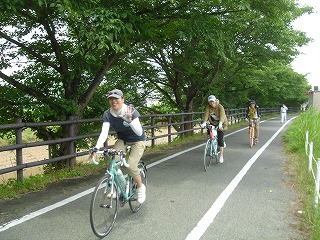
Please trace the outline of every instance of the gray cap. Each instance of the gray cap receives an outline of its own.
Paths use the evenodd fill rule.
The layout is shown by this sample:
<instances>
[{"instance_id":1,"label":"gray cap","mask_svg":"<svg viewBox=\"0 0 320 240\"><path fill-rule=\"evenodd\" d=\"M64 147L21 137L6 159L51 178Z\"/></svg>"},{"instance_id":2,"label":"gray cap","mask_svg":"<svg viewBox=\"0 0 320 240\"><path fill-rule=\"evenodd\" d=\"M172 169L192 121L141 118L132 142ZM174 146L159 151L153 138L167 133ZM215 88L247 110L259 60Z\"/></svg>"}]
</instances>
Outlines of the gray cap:
<instances>
[{"instance_id":1,"label":"gray cap","mask_svg":"<svg viewBox=\"0 0 320 240\"><path fill-rule=\"evenodd\" d=\"M123 96L123 92L121 90L117 89L113 89L113 90L108 92L107 97L109 98L113 98L111 97L116 98L122 98Z\"/></svg>"}]
</instances>

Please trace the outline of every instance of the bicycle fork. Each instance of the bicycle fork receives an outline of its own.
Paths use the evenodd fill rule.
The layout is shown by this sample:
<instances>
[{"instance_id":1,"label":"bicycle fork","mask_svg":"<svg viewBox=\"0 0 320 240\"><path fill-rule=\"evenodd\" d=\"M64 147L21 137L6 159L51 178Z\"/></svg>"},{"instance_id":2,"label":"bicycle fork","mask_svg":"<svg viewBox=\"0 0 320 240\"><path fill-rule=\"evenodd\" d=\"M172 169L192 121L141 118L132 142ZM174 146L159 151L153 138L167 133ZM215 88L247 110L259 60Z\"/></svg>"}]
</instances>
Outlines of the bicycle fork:
<instances>
[{"instance_id":1,"label":"bicycle fork","mask_svg":"<svg viewBox=\"0 0 320 240\"><path fill-rule=\"evenodd\" d=\"M107 198L109 201L109 204L106 202L108 202L108 201L104 201L107 203L102 203L100 206L102 208L106 208L110 209L113 208L113 194L118 194L115 192L114 185L114 174L111 173L107 170L108 179L104 188L104 198ZM110 187L111 187L110 191L108 194L107 192ZM108 196L109 195L111 196ZM116 196L117 198L117 195Z\"/></svg>"}]
</instances>

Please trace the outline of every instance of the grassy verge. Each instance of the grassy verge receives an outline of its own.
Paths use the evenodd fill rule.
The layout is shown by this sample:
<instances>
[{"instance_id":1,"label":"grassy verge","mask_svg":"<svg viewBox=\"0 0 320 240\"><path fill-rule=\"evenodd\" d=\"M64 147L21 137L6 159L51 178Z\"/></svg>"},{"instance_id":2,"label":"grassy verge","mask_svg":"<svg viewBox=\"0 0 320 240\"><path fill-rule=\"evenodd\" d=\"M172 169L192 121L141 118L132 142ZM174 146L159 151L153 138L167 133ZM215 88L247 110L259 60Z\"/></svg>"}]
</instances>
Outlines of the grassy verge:
<instances>
[{"instance_id":1,"label":"grassy verge","mask_svg":"<svg viewBox=\"0 0 320 240\"><path fill-rule=\"evenodd\" d=\"M67 169L65 170L53 171L49 173L43 174L38 174L31 176L25 178L23 182L20 182L14 179L10 179L5 183L0 185L0 200L18 198L23 194L30 192L37 191L45 188L51 184L65 179L69 179L82 177L95 174L106 165L101 164L97 166L92 164L78 164L75 168L71 170Z\"/></svg>"},{"instance_id":2,"label":"grassy verge","mask_svg":"<svg viewBox=\"0 0 320 240\"><path fill-rule=\"evenodd\" d=\"M302 211L302 220L299 228L307 235L305 239L320 240L320 212L319 207L315 207L314 198L315 181L312 173L308 171L308 157L305 151L306 130L309 132L309 141L313 141L314 145L314 155L316 159L320 157L320 113L313 109L309 109L309 110L299 115L289 127L284 137L286 144L285 149L291 156L288 162L290 173L293 177L293 183L299 195ZM313 161L313 169L316 171L315 161Z\"/></svg>"}]
</instances>

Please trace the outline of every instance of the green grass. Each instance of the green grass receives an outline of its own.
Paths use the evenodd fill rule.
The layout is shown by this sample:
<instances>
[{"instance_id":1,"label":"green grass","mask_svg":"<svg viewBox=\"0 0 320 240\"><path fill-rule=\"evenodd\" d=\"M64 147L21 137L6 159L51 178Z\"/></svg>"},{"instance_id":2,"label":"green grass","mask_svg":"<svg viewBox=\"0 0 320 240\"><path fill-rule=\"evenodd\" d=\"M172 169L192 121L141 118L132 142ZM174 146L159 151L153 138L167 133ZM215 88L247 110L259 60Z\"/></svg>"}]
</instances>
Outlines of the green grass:
<instances>
[{"instance_id":1,"label":"green grass","mask_svg":"<svg viewBox=\"0 0 320 240\"><path fill-rule=\"evenodd\" d=\"M70 169L66 169L43 174L38 174L24 178L24 182L20 182L15 179L10 179L6 182L0 185L0 200L7 199L19 198L21 195L29 192L38 191L47 187L52 183L60 181L64 179L69 179L82 177L90 175L95 174L101 169L104 168L105 164L99 164L98 166L91 164L80 164L75 166L75 168L71 170Z\"/></svg>"},{"instance_id":2,"label":"green grass","mask_svg":"<svg viewBox=\"0 0 320 240\"><path fill-rule=\"evenodd\" d=\"M314 155L315 159L320 158L320 113L314 109L310 109L298 116L289 127L284 137L286 144L285 149L291 156L287 164L287 167L293 177L293 183L298 192L301 203L302 213L302 218L300 228L307 235L305 239L320 240L320 212L319 207L315 208L314 205L314 194L315 182L312 173L308 171L308 157L305 151L306 130L309 132L309 142L313 140L314 146ZM314 171L316 171L316 167L314 162L313 167Z\"/></svg>"}]
</instances>

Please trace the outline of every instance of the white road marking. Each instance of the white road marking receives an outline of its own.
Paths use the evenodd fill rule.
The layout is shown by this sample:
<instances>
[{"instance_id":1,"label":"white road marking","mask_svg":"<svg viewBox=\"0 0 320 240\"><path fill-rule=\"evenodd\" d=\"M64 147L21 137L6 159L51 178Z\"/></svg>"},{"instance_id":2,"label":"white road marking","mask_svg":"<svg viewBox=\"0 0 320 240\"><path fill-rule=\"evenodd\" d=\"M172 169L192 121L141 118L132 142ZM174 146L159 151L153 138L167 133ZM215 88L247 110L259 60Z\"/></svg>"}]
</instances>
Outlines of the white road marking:
<instances>
[{"instance_id":1,"label":"white road marking","mask_svg":"<svg viewBox=\"0 0 320 240\"><path fill-rule=\"evenodd\" d=\"M186 238L186 240L195 240L200 239L207 229L211 224L224 205L227 200L230 196L241 180L253 164L258 158L265 150L288 123L296 117L294 117L288 121L269 139L255 154L246 164L230 183L219 196L210 208L198 223L196 227L190 232Z\"/></svg>"},{"instance_id":2,"label":"white road marking","mask_svg":"<svg viewBox=\"0 0 320 240\"><path fill-rule=\"evenodd\" d=\"M9 229L10 228L27 221L32 219L36 217L44 214L50 211L60 207L76 200L80 198L93 192L95 188L91 188L87 190L68 198L56 203L49 206L41 209L37 211L33 212L18 219L13 220L0 226L0 232L2 232Z\"/></svg>"}]
</instances>

